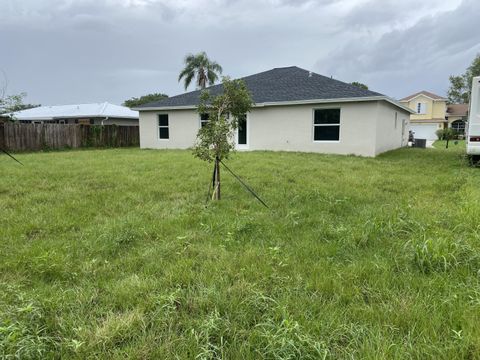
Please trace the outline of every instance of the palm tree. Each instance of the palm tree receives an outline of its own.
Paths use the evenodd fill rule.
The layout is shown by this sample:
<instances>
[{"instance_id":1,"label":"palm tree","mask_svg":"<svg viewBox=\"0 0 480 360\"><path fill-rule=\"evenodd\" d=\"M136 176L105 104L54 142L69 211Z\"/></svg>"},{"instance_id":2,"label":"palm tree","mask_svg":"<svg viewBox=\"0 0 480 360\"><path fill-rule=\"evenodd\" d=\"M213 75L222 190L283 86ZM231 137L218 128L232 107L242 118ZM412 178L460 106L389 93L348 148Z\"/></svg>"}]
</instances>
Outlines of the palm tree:
<instances>
[{"instance_id":1,"label":"palm tree","mask_svg":"<svg viewBox=\"0 0 480 360\"><path fill-rule=\"evenodd\" d=\"M196 77L196 84L198 88L203 89L208 85L213 85L218 80L219 76L222 72L222 67L214 61L209 60L207 55L204 51L195 55L193 54L188 54L184 60L185 66L179 75L178 81L184 80L185 91L191 83L194 77Z\"/></svg>"}]
</instances>

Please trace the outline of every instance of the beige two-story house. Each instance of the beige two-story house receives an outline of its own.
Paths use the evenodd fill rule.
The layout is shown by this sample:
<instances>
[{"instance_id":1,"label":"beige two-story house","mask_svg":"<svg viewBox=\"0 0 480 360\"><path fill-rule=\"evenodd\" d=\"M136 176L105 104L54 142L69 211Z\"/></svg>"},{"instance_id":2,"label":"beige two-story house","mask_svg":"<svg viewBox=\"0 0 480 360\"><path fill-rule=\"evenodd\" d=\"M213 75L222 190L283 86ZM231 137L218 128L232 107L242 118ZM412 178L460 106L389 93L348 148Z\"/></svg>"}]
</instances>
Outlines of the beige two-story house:
<instances>
[{"instance_id":1,"label":"beige two-story house","mask_svg":"<svg viewBox=\"0 0 480 360\"><path fill-rule=\"evenodd\" d=\"M401 103L415 112L410 117L410 130L414 132L415 138L431 140L437 140L436 131L448 127L448 121L446 117L447 109L447 99L443 97L427 91L421 91L406 97L400 100Z\"/></svg>"}]
</instances>

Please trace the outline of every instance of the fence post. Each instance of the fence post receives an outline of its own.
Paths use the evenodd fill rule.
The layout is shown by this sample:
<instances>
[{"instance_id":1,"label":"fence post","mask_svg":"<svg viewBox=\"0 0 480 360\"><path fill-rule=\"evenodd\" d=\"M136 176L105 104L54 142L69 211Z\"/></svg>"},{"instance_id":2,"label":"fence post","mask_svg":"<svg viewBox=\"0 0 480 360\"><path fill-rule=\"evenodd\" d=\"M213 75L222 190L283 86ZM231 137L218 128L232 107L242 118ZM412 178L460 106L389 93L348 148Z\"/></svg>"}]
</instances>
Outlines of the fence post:
<instances>
[{"instance_id":1,"label":"fence post","mask_svg":"<svg viewBox=\"0 0 480 360\"><path fill-rule=\"evenodd\" d=\"M1 148L6 149L5 138L5 123L2 121L0 121L0 146Z\"/></svg>"}]
</instances>

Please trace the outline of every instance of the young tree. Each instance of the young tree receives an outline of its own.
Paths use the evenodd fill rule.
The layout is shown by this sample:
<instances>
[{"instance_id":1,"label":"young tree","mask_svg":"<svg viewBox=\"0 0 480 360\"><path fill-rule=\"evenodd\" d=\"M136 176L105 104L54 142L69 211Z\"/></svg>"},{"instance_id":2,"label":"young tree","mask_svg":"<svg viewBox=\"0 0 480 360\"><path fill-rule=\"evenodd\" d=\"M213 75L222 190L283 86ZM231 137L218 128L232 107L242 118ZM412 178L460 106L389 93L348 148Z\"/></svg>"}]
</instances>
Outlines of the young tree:
<instances>
[{"instance_id":1,"label":"young tree","mask_svg":"<svg viewBox=\"0 0 480 360\"><path fill-rule=\"evenodd\" d=\"M473 77L480 76L480 54L477 54L471 64L466 70L464 74L456 76L452 75L449 77L450 83L450 87L448 91L448 98L450 103L469 103L469 99L471 90L472 82Z\"/></svg>"},{"instance_id":2,"label":"young tree","mask_svg":"<svg viewBox=\"0 0 480 360\"><path fill-rule=\"evenodd\" d=\"M189 54L185 57L184 62L185 66L179 75L178 79L179 83L184 78L184 86L186 90L196 76L196 84L198 88L203 89L208 85L206 84L213 85L218 80L219 76L222 72L222 67L214 61L210 60L205 52L202 52L195 55Z\"/></svg>"},{"instance_id":3,"label":"young tree","mask_svg":"<svg viewBox=\"0 0 480 360\"><path fill-rule=\"evenodd\" d=\"M199 129L193 151L194 156L202 160L209 162L214 162L214 174L213 178L214 190L214 198L220 200L221 195L220 186L220 163L223 159L227 159L229 155L235 148L234 134L237 128L239 118L246 115L251 109L253 104L250 94L245 84L242 80L231 80L225 76L222 81L223 85L223 93L213 98L207 90L202 92L198 112L201 114L208 114L208 123Z\"/></svg>"},{"instance_id":4,"label":"young tree","mask_svg":"<svg viewBox=\"0 0 480 360\"><path fill-rule=\"evenodd\" d=\"M351 84L360 88L367 90L369 89L368 86L362 83L358 82L354 81L356 82L352 82Z\"/></svg>"},{"instance_id":5,"label":"young tree","mask_svg":"<svg viewBox=\"0 0 480 360\"><path fill-rule=\"evenodd\" d=\"M7 95L8 83L8 79L6 74L1 68L0 71L0 107L0 115L5 114L11 117L10 113L40 106L39 104L24 104L23 101L27 94L24 92L19 94L11 95Z\"/></svg>"},{"instance_id":6,"label":"young tree","mask_svg":"<svg viewBox=\"0 0 480 360\"><path fill-rule=\"evenodd\" d=\"M122 105L131 108L144 104L151 102L158 101L168 97L168 95L161 93L153 93L145 95L138 97L133 97L129 99L124 101Z\"/></svg>"}]
</instances>

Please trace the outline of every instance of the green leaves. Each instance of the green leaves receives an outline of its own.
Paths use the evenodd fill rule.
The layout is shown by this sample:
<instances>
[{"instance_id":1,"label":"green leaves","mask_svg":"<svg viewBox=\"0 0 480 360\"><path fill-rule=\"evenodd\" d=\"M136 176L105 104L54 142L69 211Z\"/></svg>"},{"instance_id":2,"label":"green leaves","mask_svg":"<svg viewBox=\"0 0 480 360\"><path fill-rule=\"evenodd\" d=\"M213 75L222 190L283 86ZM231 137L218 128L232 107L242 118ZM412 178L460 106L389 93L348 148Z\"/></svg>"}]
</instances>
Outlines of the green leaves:
<instances>
[{"instance_id":1,"label":"green leaves","mask_svg":"<svg viewBox=\"0 0 480 360\"><path fill-rule=\"evenodd\" d=\"M234 150L235 146L234 137L236 129L238 125L238 118L249 112L253 104L250 94L245 84L242 80L231 80L227 77L223 77L223 93L213 98L208 91L202 91L200 98L200 104L198 108L199 114L209 114L209 122L199 130L193 152L195 156L205 161L211 162L217 159L223 159L228 158L230 152Z\"/></svg>"},{"instance_id":2,"label":"green leaves","mask_svg":"<svg viewBox=\"0 0 480 360\"><path fill-rule=\"evenodd\" d=\"M368 86L362 83L354 81L355 82L350 83L353 85L365 90L368 90Z\"/></svg>"},{"instance_id":3,"label":"green leaves","mask_svg":"<svg viewBox=\"0 0 480 360\"><path fill-rule=\"evenodd\" d=\"M168 97L168 95L161 93L152 93L150 94L145 95L138 97L133 97L129 99L124 101L123 105L128 107L131 108L144 104L151 102L158 101Z\"/></svg>"},{"instance_id":4,"label":"green leaves","mask_svg":"<svg viewBox=\"0 0 480 360\"><path fill-rule=\"evenodd\" d=\"M450 87L447 93L448 97L450 103L468 103L468 97L469 97L467 89L468 89L468 85L466 84L466 80L464 76L453 76L453 75L449 77Z\"/></svg>"},{"instance_id":5,"label":"green leaves","mask_svg":"<svg viewBox=\"0 0 480 360\"><path fill-rule=\"evenodd\" d=\"M213 85L218 79L223 70L221 66L217 62L210 60L205 52L201 52L197 54L187 54L184 60L185 67L180 73L178 79L179 83L184 78L184 86L186 91L194 78L196 78L196 84L198 88L203 89L208 85Z\"/></svg>"},{"instance_id":6,"label":"green leaves","mask_svg":"<svg viewBox=\"0 0 480 360\"><path fill-rule=\"evenodd\" d=\"M470 65L466 70L464 74L457 76L451 75L449 78L450 83L450 87L448 91L448 98L450 103L469 103L470 99L470 95L473 77L480 76L480 54L477 55Z\"/></svg>"},{"instance_id":7,"label":"green leaves","mask_svg":"<svg viewBox=\"0 0 480 360\"><path fill-rule=\"evenodd\" d=\"M20 93L20 94L4 96L5 97L0 97L0 114L7 114L13 112L19 111L40 106L39 104L24 104L23 101L27 94L25 93Z\"/></svg>"}]
</instances>

